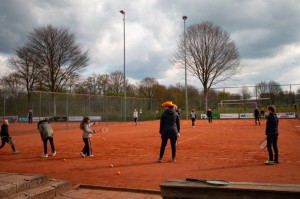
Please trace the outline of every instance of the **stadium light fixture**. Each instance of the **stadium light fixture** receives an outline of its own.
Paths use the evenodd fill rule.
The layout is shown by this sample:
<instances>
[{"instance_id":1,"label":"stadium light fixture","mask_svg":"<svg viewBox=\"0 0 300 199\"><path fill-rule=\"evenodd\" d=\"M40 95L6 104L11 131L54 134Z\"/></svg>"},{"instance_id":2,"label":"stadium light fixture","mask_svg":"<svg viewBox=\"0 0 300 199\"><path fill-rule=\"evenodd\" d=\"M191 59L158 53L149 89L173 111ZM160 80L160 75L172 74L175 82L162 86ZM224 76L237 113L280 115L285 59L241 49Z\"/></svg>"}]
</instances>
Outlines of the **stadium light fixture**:
<instances>
[{"instance_id":1,"label":"stadium light fixture","mask_svg":"<svg viewBox=\"0 0 300 199\"><path fill-rule=\"evenodd\" d=\"M124 61L123 59L124 63L123 62L124 66L124 71L123 75L124 83L124 106L123 108L124 110L123 113L124 111L123 115L124 113L123 118L124 116L123 120L126 121L126 72L125 68L126 70L125 65L125 11L121 10L120 11L120 12L123 16L123 34L124 50Z\"/></svg>"},{"instance_id":2,"label":"stadium light fixture","mask_svg":"<svg viewBox=\"0 0 300 199\"><path fill-rule=\"evenodd\" d=\"M187 87L187 74L186 59L186 22L187 16L184 16L182 17L184 21L184 40L185 56L185 103L186 115L186 119L188 119L188 98L187 94L188 96Z\"/></svg>"}]
</instances>

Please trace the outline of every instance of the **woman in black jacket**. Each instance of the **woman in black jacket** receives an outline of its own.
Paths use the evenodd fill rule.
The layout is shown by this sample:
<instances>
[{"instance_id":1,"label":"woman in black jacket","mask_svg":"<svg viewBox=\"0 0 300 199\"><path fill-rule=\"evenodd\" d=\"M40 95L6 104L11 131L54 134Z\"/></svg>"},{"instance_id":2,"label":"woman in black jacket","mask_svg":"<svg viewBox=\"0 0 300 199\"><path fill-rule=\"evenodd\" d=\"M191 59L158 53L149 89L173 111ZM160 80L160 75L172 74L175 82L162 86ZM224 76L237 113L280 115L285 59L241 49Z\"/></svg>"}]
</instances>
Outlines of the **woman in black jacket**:
<instances>
[{"instance_id":1,"label":"woman in black jacket","mask_svg":"<svg viewBox=\"0 0 300 199\"><path fill-rule=\"evenodd\" d=\"M175 110L176 109L173 108L177 106L170 101L166 102L161 105L167 108L166 109L163 113L161 117L160 126L160 132L162 141L161 146L160 155L158 161L158 162L162 162L162 159L164 154L165 148L169 139L171 140L172 154L172 162L175 162L176 152L176 146L177 138L179 137L180 127L180 120L178 114Z\"/></svg>"}]
</instances>

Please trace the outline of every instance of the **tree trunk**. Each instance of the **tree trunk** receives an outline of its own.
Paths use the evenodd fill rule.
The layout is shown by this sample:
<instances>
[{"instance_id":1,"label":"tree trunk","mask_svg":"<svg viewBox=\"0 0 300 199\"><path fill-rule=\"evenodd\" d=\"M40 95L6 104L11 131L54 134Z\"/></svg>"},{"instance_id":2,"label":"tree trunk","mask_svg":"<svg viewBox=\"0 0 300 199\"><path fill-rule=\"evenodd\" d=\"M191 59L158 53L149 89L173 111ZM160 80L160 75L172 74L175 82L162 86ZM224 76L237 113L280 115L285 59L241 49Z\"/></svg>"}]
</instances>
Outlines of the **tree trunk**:
<instances>
[{"instance_id":1,"label":"tree trunk","mask_svg":"<svg viewBox=\"0 0 300 199\"><path fill-rule=\"evenodd\" d=\"M208 96L208 90L206 89L204 89L204 96L205 104L205 108L204 112L205 114L208 108L208 98L207 100Z\"/></svg>"}]
</instances>

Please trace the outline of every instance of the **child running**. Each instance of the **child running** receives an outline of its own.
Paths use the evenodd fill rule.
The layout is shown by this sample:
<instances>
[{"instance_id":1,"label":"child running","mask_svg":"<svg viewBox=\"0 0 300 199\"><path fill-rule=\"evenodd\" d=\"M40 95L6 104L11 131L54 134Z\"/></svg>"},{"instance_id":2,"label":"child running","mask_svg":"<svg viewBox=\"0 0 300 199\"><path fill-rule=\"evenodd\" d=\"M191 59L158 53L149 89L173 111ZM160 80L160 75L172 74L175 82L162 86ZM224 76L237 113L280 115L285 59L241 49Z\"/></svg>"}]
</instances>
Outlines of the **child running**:
<instances>
[{"instance_id":1,"label":"child running","mask_svg":"<svg viewBox=\"0 0 300 199\"><path fill-rule=\"evenodd\" d=\"M193 108L190 114L190 115L192 122L192 127L195 128L195 126L196 114L194 109Z\"/></svg>"},{"instance_id":2,"label":"child running","mask_svg":"<svg viewBox=\"0 0 300 199\"><path fill-rule=\"evenodd\" d=\"M270 165L275 164L279 164L278 155L278 146L277 144L279 132L278 131L278 126L279 120L276 114L275 113L276 109L274 106L270 106L269 108L268 106L268 111L269 115L267 119L266 130L267 147L269 155L269 160L268 160L263 163ZM273 147L275 155L275 157L274 159L273 154L272 147Z\"/></svg>"},{"instance_id":3,"label":"child running","mask_svg":"<svg viewBox=\"0 0 300 199\"><path fill-rule=\"evenodd\" d=\"M48 140L49 140L52 151L52 156L55 156L56 154L56 153L53 140L53 130L48 120L44 119L46 120L42 120L38 123L37 127L39 130L41 137L41 138L43 142L44 150L44 154L40 157L45 158L49 157L48 156L47 149L47 144Z\"/></svg>"},{"instance_id":4,"label":"child running","mask_svg":"<svg viewBox=\"0 0 300 199\"><path fill-rule=\"evenodd\" d=\"M83 130L83 135L82 133L83 141L85 145L81 152L80 153L83 159L87 153L87 157L94 157L93 153L92 155L92 151L91 140L92 134L98 132L98 131L90 129L90 127L94 126L96 124L90 122L90 118L88 117L84 117L80 125L80 129Z\"/></svg>"},{"instance_id":5,"label":"child running","mask_svg":"<svg viewBox=\"0 0 300 199\"><path fill-rule=\"evenodd\" d=\"M136 108L135 107L133 114L134 121L136 126L138 125L137 120L138 122L138 112Z\"/></svg>"},{"instance_id":6,"label":"child running","mask_svg":"<svg viewBox=\"0 0 300 199\"><path fill-rule=\"evenodd\" d=\"M207 114L208 119L209 123L212 123L212 114L213 114L211 109L208 109Z\"/></svg>"},{"instance_id":7,"label":"child running","mask_svg":"<svg viewBox=\"0 0 300 199\"><path fill-rule=\"evenodd\" d=\"M255 125L257 125L257 120L260 126L260 114L257 106L254 111L255 121Z\"/></svg>"},{"instance_id":8,"label":"child running","mask_svg":"<svg viewBox=\"0 0 300 199\"><path fill-rule=\"evenodd\" d=\"M0 147L0 149L4 147L6 143L10 144L13 151L13 154L18 154L21 152L16 150L12 139L9 134L9 129L8 131L9 124L8 120L4 120L3 125L1 127L1 137L2 143Z\"/></svg>"}]
</instances>

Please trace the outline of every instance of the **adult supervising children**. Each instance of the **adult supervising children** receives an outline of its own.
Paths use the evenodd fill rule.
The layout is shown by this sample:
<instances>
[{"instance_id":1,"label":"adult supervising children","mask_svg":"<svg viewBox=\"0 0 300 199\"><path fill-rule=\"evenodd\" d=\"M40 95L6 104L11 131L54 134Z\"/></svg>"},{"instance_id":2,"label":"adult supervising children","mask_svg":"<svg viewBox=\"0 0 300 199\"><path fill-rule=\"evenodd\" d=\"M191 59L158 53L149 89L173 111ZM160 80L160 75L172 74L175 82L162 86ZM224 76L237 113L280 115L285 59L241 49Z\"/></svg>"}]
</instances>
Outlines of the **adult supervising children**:
<instances>
[{"instance_id":1,"label":"adult supervising children","mask_svg":"<svg viewBox=\"0 0 300 199\"><path fill-rule=\"evenodd\" d=\"M172 162L176 162L176 146L177 138L179 137L180 129L180 120L178 115L174 108L176 105L174 104L170 101L166 102L161 105L167 108L166 109L163 113L161 117L160 124L160 131L162 142L161 144L160 155L158 160L161 164L165 150L165 148L169 139L170 139L172 151Z\"/></svg>"}]
</instances>

